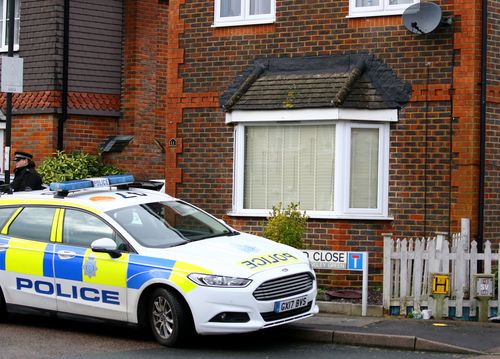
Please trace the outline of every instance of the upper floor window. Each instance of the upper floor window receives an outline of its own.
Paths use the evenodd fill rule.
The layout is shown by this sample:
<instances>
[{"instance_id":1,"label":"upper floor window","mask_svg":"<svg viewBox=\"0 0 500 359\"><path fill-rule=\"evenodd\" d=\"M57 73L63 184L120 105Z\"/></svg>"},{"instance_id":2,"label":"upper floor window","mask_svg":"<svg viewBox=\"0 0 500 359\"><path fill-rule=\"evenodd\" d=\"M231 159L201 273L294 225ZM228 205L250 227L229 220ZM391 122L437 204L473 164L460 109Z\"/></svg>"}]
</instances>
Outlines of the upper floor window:
<instances>
[{"instance_id":1,"label":"upper floor window","mask_svg":"<svg viewBox=\"0 0 500 359\"><path fill-rule=\"evenodd\" d=\"M350 0L349 16L355 17L368 16L374 16L395 15L402 14L407 7L413 4L420 2L419 0Z\"/></svg>"},{"instance_id":2,"label":"upper floor window","mask_svg":"<svg viewBox=\"0 0 500 359\"><path fill-rule=\"evenodd\" d=\"M214 26L236 26L257 24L270 23L275 21L275 0L215 0L215 7Z\"/></svg>"},{"instance_id":3,"label":"upper floor window","mask_svg":"<svg viewBox=\"0 0 500 359\"><path fill-rule=\"evenodd\" d=\"M0 36L1 40L0 51L8 51L8 26L9 22L8 15L8 0L0 0L0 7L1 11L0 18ZM15 29L14 36L14 50L18 50L19 46L20 22L20 0L15 0L15 19L14 25Z\"/></svg>"}]
</instances>

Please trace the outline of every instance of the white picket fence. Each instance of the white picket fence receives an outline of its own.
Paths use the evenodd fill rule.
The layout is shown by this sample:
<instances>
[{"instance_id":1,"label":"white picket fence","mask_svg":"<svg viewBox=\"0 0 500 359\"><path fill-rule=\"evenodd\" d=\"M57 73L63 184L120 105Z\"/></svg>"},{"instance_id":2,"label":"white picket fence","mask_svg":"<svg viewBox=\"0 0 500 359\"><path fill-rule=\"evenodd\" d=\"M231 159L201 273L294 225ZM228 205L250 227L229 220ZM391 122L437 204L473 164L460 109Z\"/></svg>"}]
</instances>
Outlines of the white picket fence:
<instances>
[{"instance_id":1,"label":"white picket fence","mask_svg":"<svg viewBox=\"0 0 500 359\"><path fill-rule=\"evenodd\" d=\"M439 233L433 238L409 239L393 239L391 234L384 234L384 267L383 290L383 305L385 310L390 313L399 307L399 314L404 315L410 307L419 311L421 307L432 308L434 299L431 295L431 289L432 273L450 274L450 294L445 303L444 316L448 316L449 308L454 308L454 317L460 318L464 316L473 317L477 315L477 300L469 293L473 292L472 283L478 268L477 261L483 261L483 273L492 275L492 266L499 266L500 256L499 251L492 253L491 243L487 240L484 245L484 253L478 253L476 241L472 241L469 245L467 236L455 233L452 237L451 246L444 233ZM489 313L495 307L499 313L500 288L494 288L494 296L489 302ZM468 313L464 313L464 308L468 308Z\"/></svg>"}]
</instances>

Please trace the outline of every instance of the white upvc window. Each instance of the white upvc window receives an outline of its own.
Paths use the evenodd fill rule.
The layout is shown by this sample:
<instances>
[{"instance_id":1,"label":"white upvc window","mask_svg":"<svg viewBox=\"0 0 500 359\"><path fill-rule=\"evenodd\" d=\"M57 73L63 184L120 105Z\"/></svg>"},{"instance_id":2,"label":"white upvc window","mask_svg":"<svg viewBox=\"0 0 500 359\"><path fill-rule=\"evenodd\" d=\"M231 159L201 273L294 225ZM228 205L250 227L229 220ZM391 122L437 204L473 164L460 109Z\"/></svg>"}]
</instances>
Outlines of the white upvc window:
<instances>
[{"instance_id":1,"label":"white upvc window","mask_svg":"<svg viewBox=\"0 0 500 359\"><path fill-rule=\"evenodd\" d=\"M9 22L8 15L8 0L0 0L0 7L1 11L0 18L0 39L1 37L0 51L4 52L8 50L8 26ZM15 14L14 25L15 29L14 34L14 51L17 51L19 48L20 20L20 0L15 0Z\"/></svg>"},{"instance_id":2,"label":"white upvc window","mask_svg":"<svg viewBox=\"0 0 500 359\"><path fill-rule=\"evenodd\" d=\"M276 0L215 0L214 9L214 27L248 25L270 23L275 22L275 12Z\"/></svg>"},{"instance_id":3,"label":"white upvc window","mask_svg":"<svg viewBox=\"0 0 500 359\"><path fill-rule=\"evenodd\" d=\"M320 115L318 110L301 110L302 120L286 118L285 111L272 111L255 114L232 114L227 122L237 122L235 129L235 145L233 207L231 214L242 216L268 216L273 206L280 202L287 204L291 202L300 203L300 209L305 210L310 218L389 219L388 208L389 136L390 122L397 118L397 110L358 110L342 112L335 110L326 110ZM297 115L296 110L287 112ZM385 122L376 120L385 117ZM359 113L358 118L351 116Z\"/></svg>"},{"instance_id":4,"label":"white upvc window","mask_svg":"<svg viewBox=\"0 0 500 359\"><path fill-rule=\"evenodd\" d=\"M349 0L349 17L383 16L390 15L398 15L402 14L407 7L413 4L421 2L419 0Z\"/></svg>"}]
</instances>

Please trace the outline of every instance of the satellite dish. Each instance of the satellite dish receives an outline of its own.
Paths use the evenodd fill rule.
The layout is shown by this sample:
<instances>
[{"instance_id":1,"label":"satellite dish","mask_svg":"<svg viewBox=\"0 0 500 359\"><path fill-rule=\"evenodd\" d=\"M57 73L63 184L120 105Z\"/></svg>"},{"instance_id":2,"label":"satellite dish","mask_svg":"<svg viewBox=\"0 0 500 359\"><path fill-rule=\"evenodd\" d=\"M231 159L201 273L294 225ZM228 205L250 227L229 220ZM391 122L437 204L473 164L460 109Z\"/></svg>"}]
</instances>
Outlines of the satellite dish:
<instances>
[{"instance_id":1,"label":"satellite dish","mask_svg":"<svg viewBox=\"0 0 500 359\"><path fill-rule=\"evenodd\" d=\"M442 16L442 9L437 4L430 2L422 2L411 5L402 14L404 25L410 32L417 34L426 34L432 32L440 25Z\"/></svg>"}]
</instances>

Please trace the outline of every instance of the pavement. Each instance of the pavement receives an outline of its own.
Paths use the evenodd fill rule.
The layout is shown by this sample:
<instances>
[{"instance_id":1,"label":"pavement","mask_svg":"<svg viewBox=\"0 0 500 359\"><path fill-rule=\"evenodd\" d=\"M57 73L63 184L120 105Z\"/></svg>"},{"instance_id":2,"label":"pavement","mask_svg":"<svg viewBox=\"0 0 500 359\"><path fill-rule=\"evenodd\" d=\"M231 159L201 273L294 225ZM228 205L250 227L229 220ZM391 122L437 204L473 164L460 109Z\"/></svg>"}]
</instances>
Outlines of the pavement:
<instances>
[{"instance_id":1,"label":"pavement","mask_svg":"<svg viewBox=\"0 0 500 359\"><path fill-rule=\"evenodd\" d=\"M500 323L453 320L446 319L440 320L429 319L425 320L382 315L382 310L369 311L368 313L376 316L362 316L350 313L337 314L330 311L319 303L320 311L319 315L286 325L287 334L295 339L351 345L373 346L407 350L443 352L462 354L472 354L494 358L500 358Z\"/></svg>"}]
</instances>

